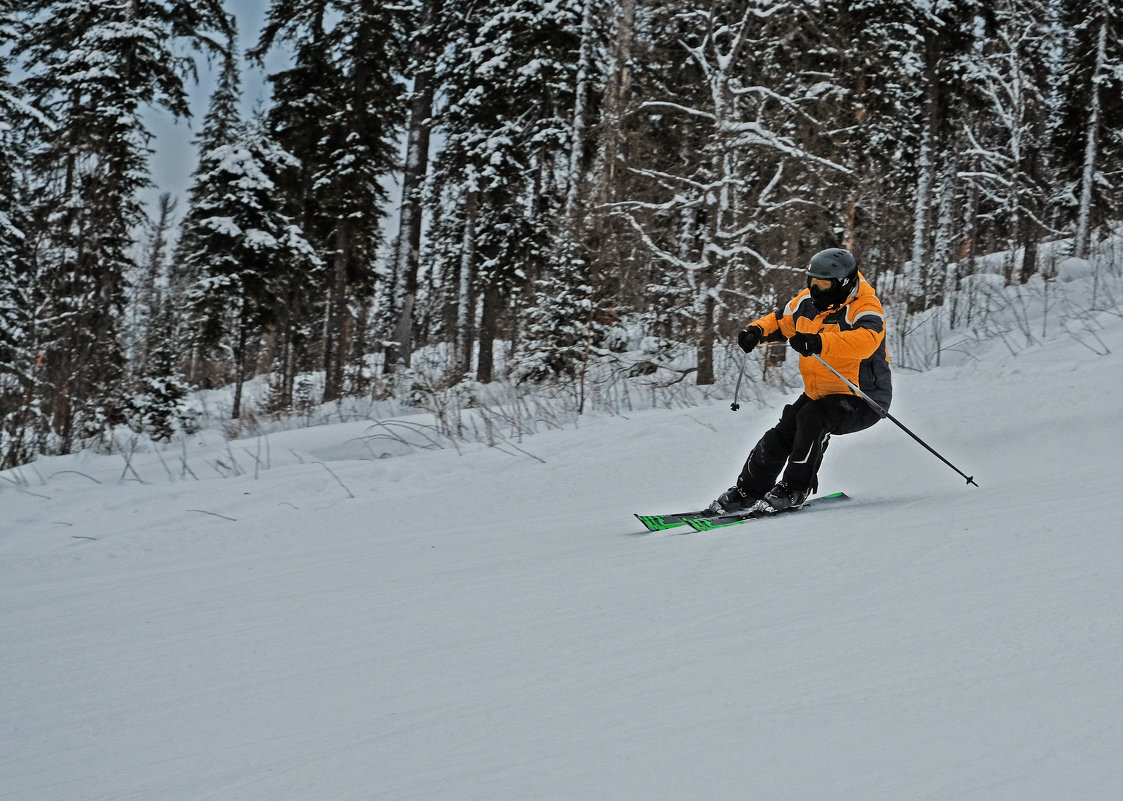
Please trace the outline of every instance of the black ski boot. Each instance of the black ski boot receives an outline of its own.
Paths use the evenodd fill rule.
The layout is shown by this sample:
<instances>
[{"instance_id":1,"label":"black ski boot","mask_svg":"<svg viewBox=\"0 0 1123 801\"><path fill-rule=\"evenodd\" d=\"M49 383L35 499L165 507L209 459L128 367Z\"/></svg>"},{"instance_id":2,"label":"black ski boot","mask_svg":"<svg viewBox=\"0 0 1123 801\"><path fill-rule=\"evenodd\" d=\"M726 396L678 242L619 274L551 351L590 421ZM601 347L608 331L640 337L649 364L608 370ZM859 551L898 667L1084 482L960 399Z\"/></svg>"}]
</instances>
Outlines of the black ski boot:
<instances>
[{"instance_id":1,"label":"black ski boot","mask_svg":"<svg viewBox=\"0 0 1123 801\"><path fill-rule=\"evenodd\" d=\"M750 508L761 499L747 494L735 485L721 495L707 507L707 511L715 515L728 514Z\"/></svg>"},{"instance_id":2,"label":"black ski boot","mask_svg":"<svg viewBox=\"0 0 1123 801\"><path fill-rule=\"evenodd\" d=\"M760 511L773 512L780 512L799 508L805 503L812 491L810 488L801 490L792 488L781 481L773 489L768 491L757 507Z\"/></svg>"}]
</instances>

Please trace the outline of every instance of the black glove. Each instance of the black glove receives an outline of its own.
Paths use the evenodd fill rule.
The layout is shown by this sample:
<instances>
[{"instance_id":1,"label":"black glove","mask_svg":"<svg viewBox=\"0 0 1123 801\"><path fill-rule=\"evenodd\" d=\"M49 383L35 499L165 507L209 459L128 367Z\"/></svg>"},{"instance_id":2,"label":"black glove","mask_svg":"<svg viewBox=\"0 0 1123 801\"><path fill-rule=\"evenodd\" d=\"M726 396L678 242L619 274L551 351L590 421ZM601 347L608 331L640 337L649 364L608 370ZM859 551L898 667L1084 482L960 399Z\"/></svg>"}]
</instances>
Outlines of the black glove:
<instances>
[{"instance_id":1,"label":"black glove","mask_svg":"<svg viewBox=\"0 0 1123 801\"><path fill-rule=\"evenodd\" d=\"M820 354L823 348L821 336L818 334L796 333L789 340L790 346L799 353L804 356L810 356L813 354Z\"/></svg>"},{"instance_id":2,"label":"black glove","mask_svg":"<svg viewBox=\"0 0 1123 801\"><path fill-rule=\"evenodd\" d=\"M737 341L742 350L747 353L752 351L760 342L763 337L763 332L757 325L749 325L739 333Z\"/></svg>"}]
</instances>

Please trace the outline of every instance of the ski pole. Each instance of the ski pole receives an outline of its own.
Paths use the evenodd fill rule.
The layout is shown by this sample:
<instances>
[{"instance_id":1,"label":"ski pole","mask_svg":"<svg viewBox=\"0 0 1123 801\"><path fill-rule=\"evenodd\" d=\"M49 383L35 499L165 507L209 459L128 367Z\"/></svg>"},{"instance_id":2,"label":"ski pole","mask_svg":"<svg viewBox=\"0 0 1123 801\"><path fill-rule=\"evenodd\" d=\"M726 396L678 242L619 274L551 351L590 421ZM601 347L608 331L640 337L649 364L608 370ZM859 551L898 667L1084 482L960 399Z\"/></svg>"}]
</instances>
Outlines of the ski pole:
<instances>
[{"instance_id":1,"label":"ski pole","mask_svg":"<svg viewBox=\"0 0 1123 801\"><path fill-rule=\"evenodd\" d=\"M731 410L735 412L739 410L738 396L749 354L750 353L746 352L742 362L739 375L735 389L734 398L733 402L731 404Z\"/></svg>"},{"instance_id":2,"label":"ski pole","mask_svg":"<svg viewBox=\"0 0 1123 801\"><path fill-rule=\"evenodd\" d=\"M973 476L968 476L956 467L905 426L875 401L867 395L856 385L823 360L818 353L811 355L835 375L847 384L852 391L860 397L883 419L889 419L917 442L963 477L964 477L969 485L979 486L974 480Z\"/></svg>"}]
</instances>

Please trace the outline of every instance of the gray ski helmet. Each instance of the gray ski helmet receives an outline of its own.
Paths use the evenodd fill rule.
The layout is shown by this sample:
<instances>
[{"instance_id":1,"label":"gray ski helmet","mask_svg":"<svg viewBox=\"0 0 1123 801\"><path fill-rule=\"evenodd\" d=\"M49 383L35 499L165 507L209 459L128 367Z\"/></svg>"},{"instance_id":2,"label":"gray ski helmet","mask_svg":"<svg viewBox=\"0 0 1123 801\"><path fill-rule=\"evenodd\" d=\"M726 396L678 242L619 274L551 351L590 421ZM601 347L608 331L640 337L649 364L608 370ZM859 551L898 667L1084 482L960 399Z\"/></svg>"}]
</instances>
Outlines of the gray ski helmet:
<instances>
[{"instance_id":1,"label":"gray ski helmet","mask_svg":"<svg viewBox=\"0 0 1123 801\"><path fill-rule=\"evenodd\" d=\"M817 253L811 258L808 268L808 274L810 278L833 279L843 282L857 271L858 265L854 256L847 250L840 248L830 248Z\"/></svg>"},{"instance_id":2,"label":"gray ski helmet","mask_svg":"<svg viewBox=\"0 0 1123 801\"><path fill-rule=\"evenodd\" d=\"M818 311L827 311L838 307L845 302L858 284L858 269L857 260L849 251L839 248L830 248L817 253L812 257L807 270L807 280L812 302ZM830 280L830 289L820 289L811 285L814 279Z\"/></svg>"}]
</instances>

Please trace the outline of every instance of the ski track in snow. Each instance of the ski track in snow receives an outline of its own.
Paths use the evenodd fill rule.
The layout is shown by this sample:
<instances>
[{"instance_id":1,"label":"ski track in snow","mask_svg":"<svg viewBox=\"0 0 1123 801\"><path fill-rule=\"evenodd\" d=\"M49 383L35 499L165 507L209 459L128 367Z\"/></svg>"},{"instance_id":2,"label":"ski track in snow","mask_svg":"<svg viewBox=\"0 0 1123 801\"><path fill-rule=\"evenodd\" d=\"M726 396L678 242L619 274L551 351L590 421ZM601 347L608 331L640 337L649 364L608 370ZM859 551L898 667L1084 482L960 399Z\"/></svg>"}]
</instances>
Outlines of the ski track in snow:
<instances>
[{"instance_id":1,"label":"ski track in snow","mask_svg":"<svg viewBox=\"0 0 1123 801\"><path fill-rule=\"evenodd\" d=\"M920 374L898 369L893 414L981 484L972 488L889 422L830 443L821 487L854 495L853 503L705 533L643 533L631 515L698 507L731 484L749 448L793 394L732 414L724 401L693 409L588 418L578 429L543 431L520 445L544 461L476 446L364 462L355 445L366 425L342 425L270 435L270 466L254 475L254 444L214 442L189 457L197 482L141 453L132 462L146 483L122 481L122 457L84 455L42 460L0 491L0 797L6 801L288 799L903 799L1112 801L1123 797L1122 507L1118 495L1123 324L1103 314L1105 356L1063 337L1012 357L1003 346L978 346L972 360ZM203 464L233 452L245 474L224 480Z\"/></svg>"}]
</instances>

